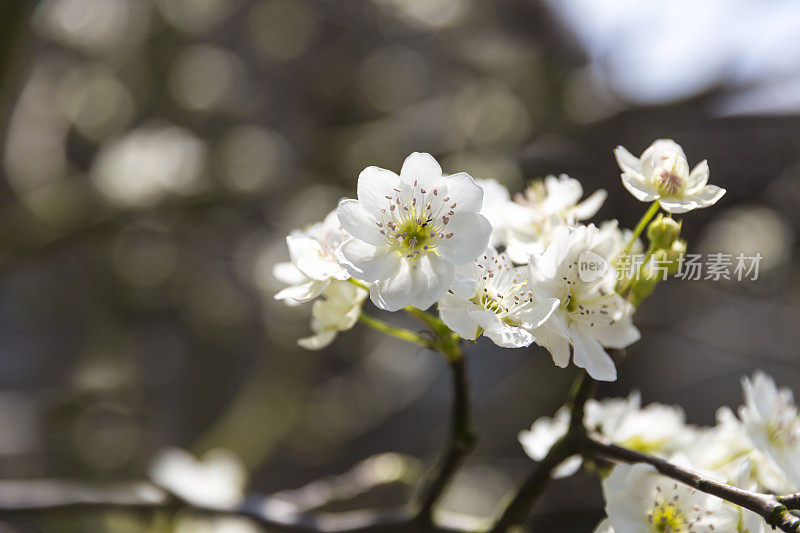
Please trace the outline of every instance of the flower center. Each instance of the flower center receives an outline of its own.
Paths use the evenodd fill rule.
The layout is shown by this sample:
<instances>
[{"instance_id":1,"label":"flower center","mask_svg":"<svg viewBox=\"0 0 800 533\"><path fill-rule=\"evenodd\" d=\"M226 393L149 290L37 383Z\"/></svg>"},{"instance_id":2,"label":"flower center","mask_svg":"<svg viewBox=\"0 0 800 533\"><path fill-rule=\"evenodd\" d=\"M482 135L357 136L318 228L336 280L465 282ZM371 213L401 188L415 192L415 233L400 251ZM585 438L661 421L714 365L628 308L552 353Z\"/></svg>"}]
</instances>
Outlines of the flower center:
<instances>
[{"instance_id":1,"label":"flower center","mask_svg":"<svg viewBox=\"0 0 800 533\"><path fill-rule=\"evenodd\" d=\"M415 259L424 253L434 252L437 245L442 239L451 239L455 233L447 231L447 225L457 206L456 202L450 203L450 197L442 197L438 189L427 190L415 181L409 194L394 188L394 194L384 196L388 202L387 208L381 209L381 216L377 224L380 232L385 238L387 243L399 249L406 258Z\"/></svg>"},{"instance_id":2,"label":"flower center","mask_svg":"<svg viewBox=\"0 0 800 533\"><path fill-rule=\"evenodd\" d=\"M520 323L514 318L515 314L535 304L533 293L527 286L529 280L519 280L515 275L514 267L506 260L504 261L497 257L482 256L477 262L477 266L482 272L478 284L477 295L469 301L494 313L499 319L512 326L518 327Z\"/></svg>"},{"instance_id":3,"label":"flower center","mask_svg":"<svg viewBox=\"0 0 800 533\"><path fill-rule=\"evenodd\" d=\"M673 196L679 193L682 189L683 185L683 179L672 171L664 170L659 176L658 185L659 192L662 194Z\"/></svg>"},{"instance_id":4,"label":"flower center","mask_svg":"<svg viewBox=\"0 0 800 533\"><path fill-rule=\"evenodd\" d=\"M396 239L404 254L409 255L415 255L419 253L419 250L428 250L433 242L435 235L427 228L428 222L427 218L423 219L420 217L414 217L398 227Z\"/></svg>"},{"instance_id":5,"label":"flower center","mask_svg":"<svg viewBox=\"0 0 800 533\"><path fill-rule=\"evenodd\" d=\"M798 435L796 430L794 421L789 421L780 419L771 421L766 424L766 434L767 440L773 447L780 448L791 446L796 444L798 440Z\"/></svg>"},{"instance_id":6,"label":"flower center","mask_svg":"<svg viewBox=\"0 0 800 533\"><path fill-rule=\"evenodd\" d=\"M578 272L578 260L569 265L567 272L562 278L560 296L560 308L568 314L570 321L580 322L593 327L597 324L613 325L616 321L616 314L617 303L614 298L615 293L607 291L601 287L596 287L597 282L583 282L580 278Z\"/></svg>"},{"instance_id":7,"label":"flower center","mask_svg":"<svg viewBox=\"0 0 800 533\"><path fill-rule=\"evenodd\" d=\"M648 518L653 531L668 533L684 533L690 531L690 525L680 510L674 503L666 502L661 502L655 506Z\"/></svg>"}]
</instances>

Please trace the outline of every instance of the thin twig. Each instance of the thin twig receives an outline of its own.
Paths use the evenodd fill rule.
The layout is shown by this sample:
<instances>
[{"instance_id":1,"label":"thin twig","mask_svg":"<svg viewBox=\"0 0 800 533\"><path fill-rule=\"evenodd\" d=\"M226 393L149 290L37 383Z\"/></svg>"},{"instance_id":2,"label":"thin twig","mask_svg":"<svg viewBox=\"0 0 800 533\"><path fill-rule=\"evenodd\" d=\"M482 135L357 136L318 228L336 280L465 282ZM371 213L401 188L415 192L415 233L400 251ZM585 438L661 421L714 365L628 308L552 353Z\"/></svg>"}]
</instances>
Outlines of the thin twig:
<instances>
[{"instance_id":1,"label":"thin twig","mask_svg":"<svg viewBox=\"0 0 800 533\"><path fill-rule=\"evenodd\" d=\"M437 465L428 475L418 491L414 505L420 522L431 523L433 509L441 497L463 461L475 446L476 437L472 427L470 411L470 398L465 359L457 345L458 354L453 353L447 354L451 372L454 395L451 427L447 445Z\"/></svg>"},{"instance_id":2,"label":"thin twig","mask_svg":"<svg viewBox=\"0 0 800 533\"><path fill-rule=\"evenodd\" d=\"M435 348L435 343L431 340L404 328L393 326L376 318L370 316L362 312L358 318L361 322L377 330L405 341L414 343L429 348Z\"/></svg>"},{"instance_id":3,"label":"thin twig","mask_svg":"<svg viewBox=\"0 0 800 533\"><path fill-rule=\"evenodd\" d=\"M583 425L584 407L587 400L592 396L595 386L595 382L587 376L585 372L581 372L571 389L568 402L571 410L570 427L566 435L554 444L546 455L529 476L518 488L507 504L492 528L490 533L502 533L511 527L521 523L525 520L550 481L553 470L562 462L575 453L578 448L577 443L584 438L586 432Z\"/></svg>"},{"instance_id":4,"label":"thin twig","mask_svg":"<svg viewBox=\"0 0 800 533\"><path fill-rule=\"evenodd\" d=\"M790 495L782 497L743 490L717 481L698 473L681 467L664 460L612 444L597 436L588 436L584 444L584 453L616 461L632 463L644 463L653 466L661 474L681 482L702 492L716 496L760 515L770 525L786 532L800 532L800 519L789 512L783 501L798 503L797 495Z\"/></svg>"}]
</instances>

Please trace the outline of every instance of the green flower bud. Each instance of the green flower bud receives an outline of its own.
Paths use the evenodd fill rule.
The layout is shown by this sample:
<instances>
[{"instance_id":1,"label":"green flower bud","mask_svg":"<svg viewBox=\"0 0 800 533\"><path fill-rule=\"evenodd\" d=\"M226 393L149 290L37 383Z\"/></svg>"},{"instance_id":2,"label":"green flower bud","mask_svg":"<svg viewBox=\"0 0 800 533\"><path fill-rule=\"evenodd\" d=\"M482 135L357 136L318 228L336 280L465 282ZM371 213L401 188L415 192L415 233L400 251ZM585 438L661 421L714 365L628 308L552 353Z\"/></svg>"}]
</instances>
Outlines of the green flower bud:
<instances>
[{"instance_id":1,"label":"green flower bud","mask_svg":"<svg viewBox=\"0 0 800 533\"><path fill-rule=\"evenodd\" d=\"M636 307L653 292L657 284L662 279L663 274L652 268L652 260L646 264L642 266L638 273L638 279L634 280L631 286L631 301ZM653 259L656 259L654 254Z\"/></svg>"},{"instance_id":2,"label":"green flower bud","mask_svg":"<svg viewBox=\"0 0 800 533\"><path fill-rule=\"evenodd\" d=\"M677 239L668 250L665 250L666 254L666 258L670 261L669 269L668 270L669 274L674 274L679 270L680 263L685 256L687 248L687 244L685 240Z\"/></svg>"},{"instance_id":3,"label":"green flower bud","mask_svg":"<svg viewBox=\"0 0 800 533\"><path fill-rule=\"evenodd\" d=\"M678 238L681 230L682 222L678 222L670 217L664 217L660 212L654 221L650 223L647 230L647 235L653 249L669 249Z\"/></svg>"}]
</instances>

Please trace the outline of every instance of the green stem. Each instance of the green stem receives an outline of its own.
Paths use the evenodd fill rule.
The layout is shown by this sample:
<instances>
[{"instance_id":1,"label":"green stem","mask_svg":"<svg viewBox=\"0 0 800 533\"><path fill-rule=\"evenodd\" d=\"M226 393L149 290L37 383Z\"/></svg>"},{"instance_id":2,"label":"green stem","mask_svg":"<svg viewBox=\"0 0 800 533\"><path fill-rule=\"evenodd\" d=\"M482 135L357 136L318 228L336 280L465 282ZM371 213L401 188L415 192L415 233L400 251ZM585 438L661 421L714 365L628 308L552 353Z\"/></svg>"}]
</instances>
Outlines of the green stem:
<instances>
[{"instance_id":1,"label":"green stem","mask_svg":"<svg viewBox=\"0 0 800 533\"><path fill-rule=\"evenodd\" d=\"M460 347L460 338L439 318L425 311L423 311L412 306L408 306L403 309L413 317L421 321L429 327L437 338L436 348L444 354L451 362L462 358L462 351Z\"/></svg>"},{"instance_id":2,"label":"green stem","mask_svg":"<svg viewBox=\"0 0 800 533\"><path fill-rule=\"evenodd\" d=\"M629 253L637 239L642 233L650 221L658 211L660 206L659 201L655 200L639 221L634 229L633 234L620 256Z\"/></svg>"},{"instance_id":3,"label":"green stem","mask_svg":"<svg viewBox=\"0 0 800 533\"><path fill-rule=\"evenodd\" d=\"M368 291L370 290L370 287L366 284L352 277L348 279L349 282L356 286Z\"/></svg>"},{"instance_id":4,"label":"green stem","mask_svg":"<svg viewBox=\"0 0 800 533\"><path fill-rule=\"evenodd\" d=\"M622 298L627 300L631 289L634 283L641 278L643 267L644 269L655 251L653 245L650 244L641 263L636 268L636 272L632 272L629 278L624 280L621 286L617 286L616 291Z\"/></svg>"},{"instance_id":5,"label":"green stem","mask_svg":"<svg viewBox=\"0 0 800 533\"><path fill-rule=\"evenodd\" d=\"M435 348L435 342L411 331L403 328L393 326L375 318L368 316L362 312L359 316L359 320L363 323L379 331L406 341L418 344L430 348Z\"/></svg>"},{"instance_id":6,"label":"green stem","mask_svg":"<svg viewBox=\"0 0 800 533\"><path fill-rule=\"evenodd\" d=\"M425 311L416 308L412 306L406 306L404 309L408 314L424 323L430 327L436 332L441 331L442 327L446 327L437 317Z\"/></svg>"}]
</instances>

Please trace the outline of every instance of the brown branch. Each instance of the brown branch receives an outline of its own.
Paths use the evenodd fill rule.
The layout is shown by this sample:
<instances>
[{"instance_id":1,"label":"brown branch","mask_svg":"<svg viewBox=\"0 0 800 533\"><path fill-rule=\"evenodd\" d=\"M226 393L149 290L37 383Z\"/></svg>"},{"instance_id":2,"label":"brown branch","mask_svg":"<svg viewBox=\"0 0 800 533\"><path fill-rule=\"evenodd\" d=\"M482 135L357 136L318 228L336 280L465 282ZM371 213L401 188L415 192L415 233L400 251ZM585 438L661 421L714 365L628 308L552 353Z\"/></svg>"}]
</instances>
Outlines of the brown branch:
<instances>
[{"instance_id":1,"label":"brown branch","mask_svg":"<svg viewBox=\"0 0 800 533\"><path fill-rule=\"evenodd\" d=\"M784 501L796 505L800 499L797 494L780 497L772 495L748 491L722 483L664 460L612 444L597 436L590 436L585 439L583 449L584 453L620 462L650 464L661 474L681 482L702 492L713 495L758 514L770 525L786 532L800 532L800 518L790 513Z\"/></svg>"},{"instance_id":2,"label":"brown branch","mask_svg":"<svg viewBox=\"0 0 800 533\"><path fill-rule=\"evenodd\" d=\"M50 513L99 512L123 512L137 514L149 514L158 512L183 510L197 515L246 518L272 531L284 533L312 533L345 532L349 533L419 531L415 516L403 511L370 510L336 513L319 513L313 514L296 512L289 501L271 496L249 495L241 504L231 507L216 507L193 504L176 498L154 485L144 482L100 486L76 482L52 480L0 481L0 519L36 517ZM457 533L461 529L431 523L426 526L425 531L448 533Z\"/></svg>"},{"instance_id":3,"label":"brown branch","mask_svg":"<svg viewBox=\"0 0 800 533\"><path fill-rule=\"evenodd\" d=\"M451 372L454 395L452 418L449 438L444 451L436 467L430 471L417 493L411 508L415 508L418 519L421 523L431 523L433 510L440 499L464 460L475 447L476 437L472 427L470 411L470 400L465 359L456 341L452 340L454 344L449 347L445 344Z\"/></svg>"},{"instance_id":4,"label":"brown branch","mask_svg":"<svg viewBox=\"0 0 800 533\"><path fill-rule=\"evenodd\" d=\"M510 528L521 523L526 519L536 502L544 491L551 478L552 471L563 461L575 453L579 448L580 441L585 437L586 431L583 425L584 407L587 400L592 396L596 383L587 376L585 372L581 372L571 390L568 402L570 406L571 414L570 427L566 435L553 445L543 460L539 462L537 466L527 479L520 485L491 529L491 533L503 533Z\"/></svg>"},{"instance_id":5,"label":"brown branch","mask_svg":"<svg viewBox=\"0 0 800 533\"><path fill-rule=\"evenodd\" d=\"M778 501L789 509L794 510L800 510L800 492L778 497Z\"/></svg>"}]
</instances>

